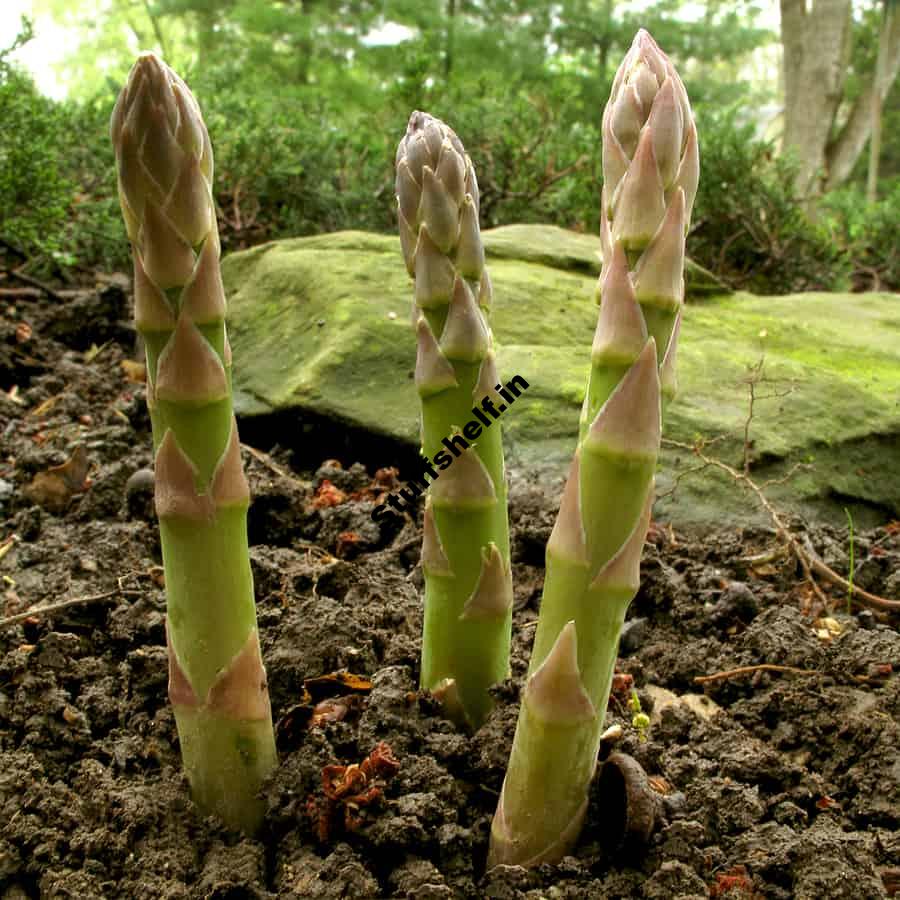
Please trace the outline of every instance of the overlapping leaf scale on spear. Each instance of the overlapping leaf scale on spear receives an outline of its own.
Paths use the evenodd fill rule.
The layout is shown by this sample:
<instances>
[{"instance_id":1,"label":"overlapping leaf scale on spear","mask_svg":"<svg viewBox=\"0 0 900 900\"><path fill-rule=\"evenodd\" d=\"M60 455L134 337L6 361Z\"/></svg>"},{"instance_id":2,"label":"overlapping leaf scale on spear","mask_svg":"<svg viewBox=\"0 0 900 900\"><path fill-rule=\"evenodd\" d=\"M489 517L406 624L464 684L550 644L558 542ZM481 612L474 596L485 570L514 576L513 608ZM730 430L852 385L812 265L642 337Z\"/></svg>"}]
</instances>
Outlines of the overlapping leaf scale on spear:
<instances>
[{"instance_id":1,"label":"overlapping leaf scale on spear","mask_svg":"<svg viewBox=\"0 0 900 900\"><path fill-rule=\"evenodd\" d=\"M675 357L683 303L684 242L698 180L697 134L684 86L674 68L646 31L640 30L617 73L603 117L602 270L598 286L599 318L591 352L591 372L581 417L579 445L565 487L558 517L547 546L547 573L533 653L509 767L492 829L489 864L533 865L556 861L573 848L583 821L625 612L639 585L639 565L653 500L653 477L661 435L661 405L675 393Z\"/></svg>"},{"instance_id":2,"label":"overlapping leaf scale on spear","mask_svg":"<svg viewBox=\"0 0 900 900\"><path fill-rule=\"evenodd\" d=\"M437 118L415 110L396 153L396 190L401 247L406 267L414 282L413 322L417 339L415 382L423 403L436 412L442 407L454 428L462 428L484 396L495 396L496 373L491 333L486 316L492 293L479 226L479 190L472 162L454 131ZM430 635L430 603L457 603L456 622L483 622L486 629L499 628L508 636L500 640L504 659L489 669L505 678L512 596L506 525L481 548L480 571L464 573L443 547L457 544L440 533L440 511L477 513L502 503L505 523L505 488L500 440L494 436L495 449L483 450L484 441L454 460L432 485L426 507L423 561L426 577L426 629L423 653L423 685L443 696L446 706L462 702L462 718L476 725L483 711L472 712L451 676L430 684L428 672L432 639L460 644L463 633ZM433 589L439 579L467 579L472 589L464 596L446 599L454 591L445 583L440 591ZM436 444L445 434L423 434L423 443ZM460 645L456 650L461 659L467 651Z\"/></svg>"},{"instance_id":3,"label":"overlapping leaf scale on spear","mask_svg":"<svg viewBox=\"0 0 900 900\"><path fill-rule=\"evenodd\" d=\"M247 803L236 799L248 784L216 785L213 808L230 824L252 829L262 813L254 796L261 776L276 763L266 680L259 649L252 595L243 596L250 581L246 544L241 529L225 525L229 538L211 538L224 516L244 521L250 497L240 458L240 446L231 403L231 353L225 330L225 297L219 266L220 248L212 193L213 159L210 141L198 104L182 79L151 52L139 56L115 105L110 127L117 165L119 199L133 252L136 327L144 338L147 352L148 394L156 451L156 507L163 533L164 557L176 556L185 541L219 542L236 574L233 598L220 597L221 610L207 608L217 600L206 596L198 605L177 583L204 591L202 577L166 570L170 612L167 628L171 703L188 718L179 720L179 730L198 713L220 715L235 721L254 722L251 742L243 732L220 733L221 743L244 741L243 758L256 758ZM182 732L184 760L193 787L217 777L209 766L228 765L228 746L216 746ZM225 640L221 646L204 630L208 627ZM203 749L191 761L189 744ZM239 777L233 766L225 780ZM197 641L207 649L198 655ZM192 606L205 611L195 615Z\"/></svg>"},{"instance_id":4,"label":"overlapping leaf scale on spear","mask_svg":"<svg viewBox=\"0 0 900 900\"><path fill-rule=\"evenodd\" d=\"M662 364L668 356L673 371L679 319L684 297L683 265L685 236L688 230L699 178L699 152L696 126L683 82L668 57L661 50L650 35L641 29L616 74L602 122L603 152L603 186L601 204L601 246L604 268L601 283L615 256L615 245L620 242L626 254L636 297L642 308L650 334L655 337Z\"/></svg>"}]
</instances>

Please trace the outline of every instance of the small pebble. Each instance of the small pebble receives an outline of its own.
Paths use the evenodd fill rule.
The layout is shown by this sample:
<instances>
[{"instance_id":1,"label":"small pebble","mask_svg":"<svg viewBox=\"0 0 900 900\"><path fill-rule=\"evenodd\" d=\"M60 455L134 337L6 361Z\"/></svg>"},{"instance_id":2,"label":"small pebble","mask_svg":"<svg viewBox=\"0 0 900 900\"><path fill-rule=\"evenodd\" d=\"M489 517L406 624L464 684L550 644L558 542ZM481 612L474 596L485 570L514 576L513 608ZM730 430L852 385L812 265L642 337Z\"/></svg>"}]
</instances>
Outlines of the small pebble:
<instances>
[{"instance_id":1,"label":"small pebble","mask_svg":"<svg viewBox=\"0 0 900 900\"><path fill-rule=\"evenodd\" d=\"M719 600L710 612L711 619L717 624L728 624L736 620L747 625L755 618L759 611L758 601L752 590L744 583L737 581L733 581L728 584Z\"/></svg>"},{"instance_id":2,"label":"small pebble","mask_svg":"<svg viewBox=\"0 0 900 900\"><path fill-rule=\"evenodd\" d=\"M144 468L134 472L127 481L125 487L126 502L130 518L151 520L155 517L154 498L155 478L152 470Z\"/></svg>"},{"instance_id":3,"label":"small pebble","mask_svg":"<svg viewBox=\"0 0 900 900\"><path fill-rule=\"evenodd\" d=\"M35 542L41 534L43 518L43 512L41 508L37 506L33 506L19 514L16 524L15 531L24 542Z\"/></svg>"},{"instance_id":4,"label":"small pebble","mask_svg":"<svg viewBox=\"0 0 900 900\"><path fill-rule=\"evenodd\" d=\"M686 795L680 791L675 791L663 797L662 802L667 817L671 819L676 817L683 812L687 804Z\"/></svg>"},{"instance_id":5,"label":"small pebble","mask_svg":"<svg viewBox=\"0 0 900 900\"><path fill-rule=\"evenodd\" d=\"M623 626L620 639L620 655L625 655L633 653L640 649L646 641L648 632L648 618L639 617L626 621Z\"/></svg>"}]
</instances>

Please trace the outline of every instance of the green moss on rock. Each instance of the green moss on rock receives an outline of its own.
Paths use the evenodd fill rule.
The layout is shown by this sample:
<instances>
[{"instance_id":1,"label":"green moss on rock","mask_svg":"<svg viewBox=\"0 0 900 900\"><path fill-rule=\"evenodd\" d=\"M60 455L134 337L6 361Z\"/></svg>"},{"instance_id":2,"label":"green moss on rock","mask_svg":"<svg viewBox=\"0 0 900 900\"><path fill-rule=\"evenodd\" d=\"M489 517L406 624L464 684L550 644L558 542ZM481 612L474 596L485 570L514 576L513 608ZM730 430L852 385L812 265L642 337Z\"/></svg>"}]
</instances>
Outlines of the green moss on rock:
<instances>
[{"instance_id":1,"label":"green moss on rock","mask_svg":"<svg viewBox=\"0 0 900 900\"><path fill-rule=\"evenodd\" d=\"M763 298L743 293L712 297L687 305L679 350L679 396L667 412L666 436L685 442L724 435L714 451L733 464L741 460L749 368L764 357L767 382L758 386L760 396L779 395L757 402L751 429L753 459L762 478L787 470L798 461L814 466L773 491L775 499L829 515L854 499L885 515L900 515L900 354L897 349L900 308L895 294L811 294ZM271 243L225 258L223 272L230 303L230 333L235 359L235 403L244 415L296 409L327 416L410 444L418 441L417 401L413 380L415 345L409 324L411 286L395 238L355 231ZM502 380L521 374L531 387L503 417L511 464L557 472L569 461L575 440L596 316L597 239L552 227L528 225L499 228L484 233L494 288L492 319ZM662 515L688 522L746 521L754 501L709 472L701 478L686 479L662 506ZM693 463L686 452L666 450L660 472L663 489L677 470Z\"/></svg>"}]
</instances>

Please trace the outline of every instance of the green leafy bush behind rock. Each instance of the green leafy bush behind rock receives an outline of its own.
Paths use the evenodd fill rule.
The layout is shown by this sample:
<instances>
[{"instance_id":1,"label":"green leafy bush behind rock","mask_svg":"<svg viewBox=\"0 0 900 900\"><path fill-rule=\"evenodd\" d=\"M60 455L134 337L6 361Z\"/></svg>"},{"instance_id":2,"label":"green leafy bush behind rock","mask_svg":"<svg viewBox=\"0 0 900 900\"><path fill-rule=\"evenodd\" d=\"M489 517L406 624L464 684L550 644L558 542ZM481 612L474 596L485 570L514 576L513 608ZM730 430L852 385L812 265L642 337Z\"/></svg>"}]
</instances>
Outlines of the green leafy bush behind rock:
<instances>
[{"instance_id":1,"label":"green leafy bush behind rock","mask_svg":"<svg viewBox=\"0 0 900 900\"><path fill-rule=\"evenodd\" d=\"M231 251L272 239L352 229L391 233L395 230L392 172L395 134L401 133L410 109L420 105L449 120L463 137L480 174L484 227L519 222L546 223L596 234L599 212L599 122L581 112L585 106L562 85L466 81L453 89L429 94L415 77L399 79L397 85L353 106L321 87L285 84L273 89L244 78L226 61L197 71L191 83L202 100L216 144L215 190L224 248ZM703 173L689 244L692 258L736 287L769 294L845 288L851 277L856 288L900 289L900 264L893 232L900 210L900 187L874 208L849 191L827 197L817 222L810 221L792 190L792 165L730 116L711 106L699 109ZM113 92L87 104L55 103L40 95L30 80L0 56L0 236L36 259L37 268L128 269L128 251L119 225L107 131Z\"/></svg>"},{"instance_id":2,"label":"green leafy bush behind rock","mask_svg":"<svg viewBox=\"0 0 900 900\"><path fill-rule=\"evenodd\" d=\"M791 159L777 156L771 143L755 138L753 125L737 125L733 113L719 114L713 111L699 116L702 173L689 242L691 256L735 287L765 294L781 294L815 290L838 290L846 288L851 265L847 249L839 244L833 220L811 220L793 186L795 169Z\"/></svg>"},{"instance_id":3,"label":"green leafy bush behind rock","mask_svg":"<svg viewBox=\"0 0 900 900\"><path fill-rule=\"evenodd\" d=\"M54 104L39 95L28 78L0 62L0 121L4 122L0 136L0 221L2 225L2 237L28 253L39 251L46 253L58 252L62 248L61 234L65 223L68 203L75 189L70 173L59 157L56 145L58 115Z\"/></svg>"},{"instance_id":4,"label":"green leafy bush behind rock","mask_svg":"<svg viewBox=\"0 0 900 900\"><path fill-rule=\"evenodd\" d=\"M32 271L63 270L75 267L112 269L126 265L128 254L122 239L107 136L108 110L54 102L41 94L27 75L8 64L0 53L0 191L0 238L32 260Z\"/></svg>"},{"instance_id":5,"label":"green leafy bush behind rock","mask_svg":"<svg viewBox=\"0 0 900 900\"><path fill-rule=\"evenodd\" d=\"M856 290L900 290L900 242L897 237L900 220L900 179L883 199L872 205L868 204L861 189L851 187L827 194L823 204L823 210L835 224L840 244L847 248L852 264L852 282Z\"/></svg>"}]
</instances>

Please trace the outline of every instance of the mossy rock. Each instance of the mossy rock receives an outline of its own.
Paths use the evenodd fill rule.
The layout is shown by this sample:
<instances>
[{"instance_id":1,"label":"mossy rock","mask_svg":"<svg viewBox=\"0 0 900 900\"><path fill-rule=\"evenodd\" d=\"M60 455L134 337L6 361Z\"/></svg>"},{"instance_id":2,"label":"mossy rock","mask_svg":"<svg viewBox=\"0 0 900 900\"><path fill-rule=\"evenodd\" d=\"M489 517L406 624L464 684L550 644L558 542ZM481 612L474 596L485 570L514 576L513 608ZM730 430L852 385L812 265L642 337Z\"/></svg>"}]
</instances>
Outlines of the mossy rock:
<instances>
[{"instance_id":1,"label":"mossy rock","mask_svg":"<svg viewBox=\"0 0 900 900\"><path fill-rule=\"evenodd\" d=\"M781 297L760 297L740 293L707 297L686 307L679 354L679 396L668 410L665 437L687 444L716 438L709 451L735 466L742 462L751 368L765 359L750 429L752 470L763 480L802 465L787 482L770 488L774 501L832 519L849 503L867 521L900 515L900 354L897 350L900 308L896 294L809 294ZM415 348L409 321L411 286L395 238L353 231L270 243L226 257L222 266L230 303L229 324L235 363L236 406L244 416L293 410L365 430L410 446L418 440L418 401L413 382ZM503 416L510 465L558 473L571 457L588 367L588 353L596 321L596 240L549 226L509 226L484 232L495 296L492 322L502 377L522 376L531 386ZM658 508L659 514L684 522L748 521L757 512L754 499L728 480L706 471L701 477L684 478ZM664 450L658 481L663 492L677 474L697 464L690 451L671 447Z\"/></svg>"}]
</instances>

